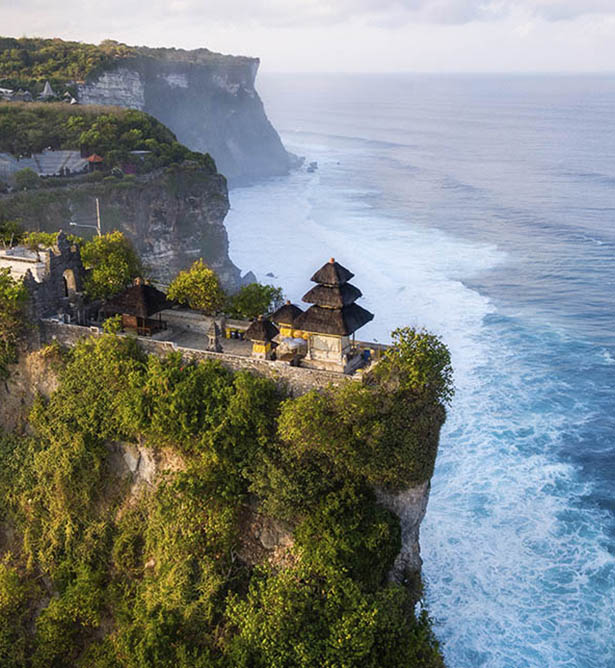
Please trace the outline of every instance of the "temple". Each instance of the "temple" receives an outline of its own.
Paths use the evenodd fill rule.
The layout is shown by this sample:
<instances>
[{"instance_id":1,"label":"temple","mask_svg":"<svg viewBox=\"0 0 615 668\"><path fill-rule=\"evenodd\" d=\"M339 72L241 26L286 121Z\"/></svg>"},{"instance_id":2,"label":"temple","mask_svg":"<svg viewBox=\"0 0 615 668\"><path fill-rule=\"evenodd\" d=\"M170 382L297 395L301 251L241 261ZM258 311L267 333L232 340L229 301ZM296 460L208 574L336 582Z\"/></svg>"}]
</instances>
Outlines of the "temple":
<instances>
[{"instance_id":1,"label":"temple","mask_svg":"<svg viewBox=\"0 0 615 668\"><path fill-rule=\"evenodd\" d=\"M362 295L360 290L348 282L355 275L332 258L324 265L310 279L317 284L303 296L303 301L313 304L306 311L297 315L293 320L294 337L298 329L307 343L307 354L301 361L302 366L350 373L361 365L361 355L354 354L351 336L361 327L373 319L373 314L355 303Z\"/></svg>"}]
</instances>

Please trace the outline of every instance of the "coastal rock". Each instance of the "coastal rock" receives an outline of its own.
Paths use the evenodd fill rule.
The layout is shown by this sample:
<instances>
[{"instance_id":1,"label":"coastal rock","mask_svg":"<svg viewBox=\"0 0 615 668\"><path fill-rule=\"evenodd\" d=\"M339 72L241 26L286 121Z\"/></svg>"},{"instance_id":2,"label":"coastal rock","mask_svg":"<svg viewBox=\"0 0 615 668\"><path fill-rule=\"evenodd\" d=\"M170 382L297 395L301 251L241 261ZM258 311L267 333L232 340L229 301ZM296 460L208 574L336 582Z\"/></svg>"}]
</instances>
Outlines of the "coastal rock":
<instances>
[{"instance_id":1,"label":"coastal rock","mask_svg":"<svg viewBox=\"0 0 615 668\"><path fill-rule=\"evenodd\" d=\"M187 51L176 49L156 49L138 48L139 55L120 61L114 68L101 73L76 86L79 102L83 104L117 105L146 111L164 123L176 134L179 141L194 150L208 153L215 159L218 169L234 184L287 173L292 163L292 157L285 150L277 133L267 118L263 104L254 86L259 64L259 59L216 54L206 49Z\"/></svg>"},{"instance_id":2,"label":"coastal rock","mask_svg":"<svg viewBox=\"0 0 615 668\"><path fill-rule=\"evenodd\" d=\"M422 562L420 555L419 534L420 525L425 515L430 492L430 480L397 493L376 490L378 500L382 505L399 517L401 526L402 538L402 548L395 561L389 576L391 581L401 584L406 584L414 581L420 573Z\"/></svg>"},{"instance_id":3,"label":"coastal rock","mask_svg":"<svg viewBox=\"0 0 615 668\"><path fill-rule=\"evenodd\" d=\"M184 270L200 257L217 272L225 289L233 291L241 285L240 271L231 261L228 254L228 238L224 220L229 207L226 179L221 174L188 166L174 167L133 179L120 179L98 183L80 183L26 193L0 196L0 215L9 219L20 219L25 228L50 232L61 230L73 231L66 225L69 220L92 220L96 210L96 197L99 201L103 232L119 229L130 239L155 280L167 285L180 270ZM79 234L85 235L89 230L77 228Z\"/></svg>"}]
</instances>

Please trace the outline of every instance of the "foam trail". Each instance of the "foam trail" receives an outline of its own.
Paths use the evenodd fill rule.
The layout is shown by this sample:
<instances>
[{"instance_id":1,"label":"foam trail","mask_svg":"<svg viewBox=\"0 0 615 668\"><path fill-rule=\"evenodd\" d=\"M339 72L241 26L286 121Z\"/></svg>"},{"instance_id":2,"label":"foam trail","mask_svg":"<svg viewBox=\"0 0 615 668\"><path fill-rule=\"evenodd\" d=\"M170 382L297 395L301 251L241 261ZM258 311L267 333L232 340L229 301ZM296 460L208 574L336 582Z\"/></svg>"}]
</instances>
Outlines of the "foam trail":
<instances>
[{"instance_id":1,"label":"foam trail","mask_svg":"<svg viewBox=\"0 0 615 668\"><path fill-rule=\"evenodd\" d=\"M558 456L564 440L578 439L592 412L587 393L572 385L557 371L563 360L573 368L589 368L599 357L607 366L612 353L586 349L554 329L533 330L518 316L504 316L488 298L465 284L496 270L510 258L493 244L465 240L387 212L378 205L379 192L351 180L343 163L353 147L300 146L303 152L319 160L320 170L313 174L298 173L251 188L231 191L232 209L227 221L233 261L245 269L253 269L260 280L283 286L289 297L298 303L309 287L309 275L332 255L357 275L353 281L364 293L361 303L376 314L373 322L358 332L359 338L387 341L391 329L404 324L422 326L442 336L452 352L457 394L442 435L431 499L421 535L429 607L449 665L457 667L556 667L606 668L615 665L613 598L615 590L615 561L608 549L609 516L602 509L584 504L591 486L579 478L578 469Z\"/></svg>"}]
</instances>

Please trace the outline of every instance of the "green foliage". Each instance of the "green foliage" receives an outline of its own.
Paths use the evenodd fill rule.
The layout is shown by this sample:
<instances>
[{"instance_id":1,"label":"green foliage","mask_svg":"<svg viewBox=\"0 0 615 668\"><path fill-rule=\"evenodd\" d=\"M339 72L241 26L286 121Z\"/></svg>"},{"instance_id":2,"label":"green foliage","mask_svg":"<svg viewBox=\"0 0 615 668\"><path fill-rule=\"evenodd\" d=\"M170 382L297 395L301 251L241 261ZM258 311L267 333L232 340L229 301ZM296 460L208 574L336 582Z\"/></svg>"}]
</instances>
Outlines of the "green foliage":
<instances>
[{"instance_id":1,"label":"green foliage","mask_svg":"<svg viewBox=\"0 0 615 668\"><path fill-rule=\"evenodd\" d=\"M115 231L92 239L84 243L81 249L81 256L85 267L90 270L87 275L85 289L87 294L91 299L106 298L121 291L132 283L134 279L144 274L140 260L131 243L121 232Z\"/></svg>"},{"instance_id":2,"label":"green foliage","mask_svg":"<svg viewBox=\"0 0 615 668\"><path fill-rule=\"evenodd\" d=\"M374 369L374 375L381 384L409 391L419 396L445 404L450 403L454 394L453 375L449 351L440 338L425 331L418 331L409 327L395 329L392 334L393 346L386 351L384 358Z\"/></svg>"},{"instance_id":3,"label":"green foliage","mask_svg":"<svg viewBox=\"0 0 615 668\"><path fill-rule=\"evenodd\" d=\"M248 319L255 319L260 315L264 315L277 308L281 305L283 297L282 288L269 285L263 285L259 283L251 283L244 286L236 293L229 297L225 306L225 311L230 317Z\"/></svg>"},{"instance_id":4,"label":"green foliage","mask_svg":"<svg viewBox=\"0 0 615 668\"><path fill-rule=\"evenodd\" d=\"M104 159L103 167L107 171L130 164L139 172L148 172L157 168L188 161L209 172L216 172L211 156L191 151L181 144L170 130L156 119L141 111L109 107L85 106L74 107L60 103L0 103L0 152L8 152L18 156L38 153L50 147L55 150L62 149L83 150L90 154L96 153ZM20 176L27 170L20 170L17 189L41 187L44 183L32 170L28 170L27 176ZM133 156L130 151L149 151L143 159Z\"/></svg>"},{"instance_id":5,"label":"green foliage","mask_svg":"<svg viewBox=\"0 0 615 668\"><path fill-rule=\"evenodd\" d=\"M385 386L375 377L367 389L356 383L284 401L273 381L244 372L232 373L215 362L185 363L177 353L163 359L143 356L134 339L107 334L80 342L65 354L52 347L46 355L57 359L58 387L47 400L37 399L30 416L31 437L0 435L0 522L11 527L16 556L0 561L0 663L9 666L90 666L97 668L176 666L185 668L408 667L443 668L427 615L414 616L414 593L386 583L386 576L400 547L399 519L377 504L372 485L391 480L385 467L399 465L406 476L417 467L402 460L415 455L396 431L387 432L388 421L422 439L426 434L418 408L430 410L436 437L442 407L387 377ZM276 565L251 566L263 556L252 548L263 512L285 518L293 530L294 544ZM141 458L157 461L158 472L153 484L135 484L132 475L120 474L128 446ZM400 439L398 460L392 453L394 437ZM10 625L3 621L11 609Z\"/></svg>"},{"instance_id":6,"label":"green foliage","mask_svg":"<svg viewBox=\"0 0 615 668\"><path fill-rule=\"evenodd\" d=\"M175 300L182 304L187 304L193 309L200 310L208 314L214 314L220 310L224 303L225 297L218 277L215 272L206 266L201 258L193 263L189 270L180 272L169 286L168 293L169 299Z\"/></svg>"},{"instance_id":7,"label":"green foliage","mask_svg":"<svg viewBox=\"0 0 615 668\"><path fill-rule=\"evenodd\" d=\"M238 668L282 668L345 667L379 668L383 666L426 667L441 666L437 645L424 617L412 626L408 624L406 611L409 601L406 593L399 587L386 587L374 594L365 594L351 579L341 576L322 577L310 571L289 569L278 574L269 573L253 580L245 600L234 599L227 611L231 621L238 629L231 642L230 656L232 665ZM411 642L420 637L423 642Z\"/></svg>"},{"instance_id":8,"label":"green foliage","mask_svg":"<svg viewBox=\"0 0 615 668\"><path fill-rule=\"evenodd\" d=\"M15 185L18 190L29 190L39 188L41 183L41 179L35 171L30 168L26 168L16 172L14 176Z\"/></svg>"},{"instance_id":9,"label":"green foliage","mask_svg":"<svg viewBox=\"0 0 615 668\"><path fill-rule=\"evenodd\" d=\"M17 360L17 345L25 327L25 307L27 300L27 293L22 281L15 281L10 275L9 268L0 268L0 379L8 378L8 365Z\"/></svg>"},{"instance_id":10,"label":"green foliage","mask_svg":"<svg viewBox=\"0 0 615 668\"><path fill-rule=\"evenodd\" d=\"M85 80L89 74L110 67L119 60L134 55L136 50L123 44L108 39L97 46L78 42L64 41L59 39L23 38L17 39L0 37L0 78L10 82L14 81L22 86L32 81L43 81L48 79L54 82L65 82L69 80ZM65 88L57 87L56 92L63 93Z\"/></svg>"},{"instance_id":11,"label":"green foliage","mask_svg":"<svg viewBox=\"0 0 615 668\"><path fill-rule=\"evenodd\" d=\"M15 567L11 566L7 557L0 564L0 664L5 668L19 668L26 665L27 649L26 636L29 617L29 607L36 589L32 582L22 577Z\"/></svg>"},{"instance_id":12,"label":"green foliage","mask_svg":"<svg viewBox=\"0 0 615 668\"><path fill-rule=\"evenodd\" d=\"M12 246L18 244L21 240L24 233L22 228L19 222L12 220L0 221L0 241L3 245Z\"/></svg>"},{"instance_id":13,"label":"green foliage","mask_svg":"<svg viewBox=\"0 0 615 668\"><path fill-rule=\"evenodd\" d=\"M23 245L32 250L36 250L40 247L49 248L55 245L57 241L57 233L52 233L33 231L31 231L24 234L22 241Z\"/></svg>"}]
</instances>

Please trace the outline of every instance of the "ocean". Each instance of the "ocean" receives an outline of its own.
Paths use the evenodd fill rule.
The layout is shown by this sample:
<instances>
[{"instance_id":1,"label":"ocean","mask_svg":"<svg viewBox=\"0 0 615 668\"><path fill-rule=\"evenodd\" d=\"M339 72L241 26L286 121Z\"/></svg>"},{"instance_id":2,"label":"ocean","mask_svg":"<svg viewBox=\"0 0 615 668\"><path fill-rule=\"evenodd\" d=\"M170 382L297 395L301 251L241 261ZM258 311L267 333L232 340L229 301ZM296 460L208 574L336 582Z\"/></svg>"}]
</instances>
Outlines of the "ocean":
<instances>
[{"instance_id":1,"label":"ocean","mask_svg":"<svg viewBox=\"0 0 615 668\"><path fill-rule=\"evenodd\" d=\"M357 334L363 340L389 341L390 330L403 325L421 326L441 336L451 349L457 391L442 434L428 511L420 532L427 603L449 667L615 667L615 76L269 75L259 77L259 89L269 116L288 149L318 163L318 167L231 191L231 210L227 219L231 257L243 270L253 270L260 281L282 286L290 299L300 302L313 272L332 255L356 275L352 282L363 291L362 305L376 314L374 320Z\"/></svg>"}]
</instances>

